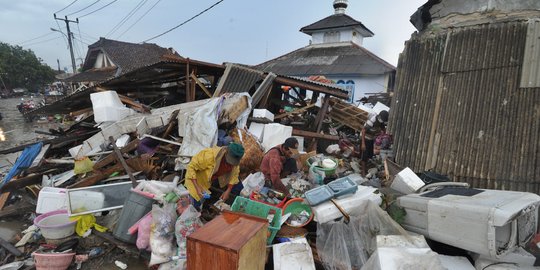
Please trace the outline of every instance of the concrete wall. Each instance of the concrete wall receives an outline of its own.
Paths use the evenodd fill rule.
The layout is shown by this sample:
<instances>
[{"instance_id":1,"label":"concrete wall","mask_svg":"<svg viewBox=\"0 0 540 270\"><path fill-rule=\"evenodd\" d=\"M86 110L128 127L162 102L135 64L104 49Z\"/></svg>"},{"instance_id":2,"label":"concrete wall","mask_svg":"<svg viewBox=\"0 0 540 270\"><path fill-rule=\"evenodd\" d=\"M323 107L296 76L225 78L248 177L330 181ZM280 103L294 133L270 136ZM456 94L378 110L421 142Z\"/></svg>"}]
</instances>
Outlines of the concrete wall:
<instances>
[{"instance_id":1,"label":"concrete wall","mask_svg":"<svg viewBox=\"0 0 540 270\"><path fill-rule=\"evenodd\" d=\"M440 3L435 5L429 10L433 19L441 18L453 13L465 14L495 10L508 11L525 10L529 10L533 9L540 10L540 0L473 0L475 1L467 0L444 0Z\"/></svg>"},{"instance_id":2,"label":"concrete wall","mask_svg":"<svg viewBox=\"0 0 540 270\"><path fill-rule=\"evenodd\" d=\"M346 29L340 31L340 38L338 42L352 41L353 42L361 46L363 42L363 36L359 33L357 31L355 36L353 36L353 29ZM311 44L320 44L325 43L324 40L324 33L326 32L322 31L324 32L317 32L312 34L312 39Z\"/></svg>"},{"instance_id":3,"label":"concrete wall","mask_svg":"<svg viewBox=\"0 0 540 270\"><path fill-rule=\"evenodd\" d=\"M337 82L341 80L345 82L350 81L354 81L354 92L353 101L357 100L363 97L368 93L379 93L387 91L386 87L388 82L388 75L378 75L376 76L327 76L327 78Z\"/></svg>"}]
</instances>

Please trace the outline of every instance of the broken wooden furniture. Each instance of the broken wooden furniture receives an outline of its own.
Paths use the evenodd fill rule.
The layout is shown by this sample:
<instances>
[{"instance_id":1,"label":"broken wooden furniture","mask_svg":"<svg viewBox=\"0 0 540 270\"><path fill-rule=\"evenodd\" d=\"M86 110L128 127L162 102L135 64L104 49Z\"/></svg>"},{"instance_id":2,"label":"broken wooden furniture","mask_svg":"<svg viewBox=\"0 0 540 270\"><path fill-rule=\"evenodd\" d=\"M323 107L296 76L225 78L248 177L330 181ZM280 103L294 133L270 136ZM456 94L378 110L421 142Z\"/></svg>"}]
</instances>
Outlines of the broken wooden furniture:
<instances>
[{"instance_id":1,"label":"broken wooden furniture","mask_svg":"<svg viewBox=\"0 0 540 270\"><path fill-rule=\"evenodd\" d=\"M217 217L195 232L187 237L187 269L193 270L214 269L230 270L237 269L243 270L264 269L266 257L266 246L268 227L268 221L265 219L236 212L224 211L223 214Z\"/></svg>"}]
</instances>

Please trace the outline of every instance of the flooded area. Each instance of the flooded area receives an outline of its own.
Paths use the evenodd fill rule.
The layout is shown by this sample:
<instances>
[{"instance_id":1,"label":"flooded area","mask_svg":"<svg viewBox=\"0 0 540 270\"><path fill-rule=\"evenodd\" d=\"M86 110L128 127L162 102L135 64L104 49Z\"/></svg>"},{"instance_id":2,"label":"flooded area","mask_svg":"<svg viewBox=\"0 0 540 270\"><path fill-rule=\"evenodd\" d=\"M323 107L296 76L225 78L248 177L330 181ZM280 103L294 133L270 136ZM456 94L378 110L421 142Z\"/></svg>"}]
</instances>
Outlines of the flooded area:
<instances>
[{"instance_id":1,"label":"flooded area","mask_svg":"<svg viewBox=\"0 0 540 270\"><path fill-rule=\"evenodd\" d=\"M43 139L52 138L52 137L35 133L35 130L42 130L47 131L51 128L55 128L59 125L55 123L46 122L48 123L29 122L25 121L23 115L18 111L17 106L22 101L21 98L10 98L8 99L0 99L0 112L3 118L0 121L0 150L8 149L19 145L28 143ZM40 100L40 98L33 98L37 104ZM30 97L24 97L24 100L30 99Z\"/></svg>"}]
</instances>

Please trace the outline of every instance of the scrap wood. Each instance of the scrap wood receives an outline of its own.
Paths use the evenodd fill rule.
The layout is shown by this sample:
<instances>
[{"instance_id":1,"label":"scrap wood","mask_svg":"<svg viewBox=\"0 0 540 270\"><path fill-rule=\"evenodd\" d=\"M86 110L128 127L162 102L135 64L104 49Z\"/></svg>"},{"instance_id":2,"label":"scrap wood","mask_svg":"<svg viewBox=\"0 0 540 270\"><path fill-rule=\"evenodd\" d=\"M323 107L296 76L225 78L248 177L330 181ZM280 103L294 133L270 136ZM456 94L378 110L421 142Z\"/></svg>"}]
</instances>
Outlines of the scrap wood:
<instances>
[{"instance_id":1,"label":"scrap wood","mask_svg":"<svg viewBox=\"0 0 540 270\"><path fill-rule=\"evenodd\" d=\"M93 167L94 170L97 170L110 164L116 160L115 155L117 155L113 152L110 153L110 154L101 160L95 163ZM119 150L123 154L124 154L132 151L136 149L139 143L139 139L135 139Z\"/></svg>"},{"instance_id":2,"label":"scrap wood","mask_svg":"<svg viewBox=\"0 0 540 270\"><path fill-rule=\"evenodd\" d=\"M358 131L362 130L369 116L369 113L353 105L340 100L335 98L331 98L330 103L331 109L329 114L330 118Z\"/></svg>"},{"instance_id":3,"label":"scrap wood","mask_svg":"<svg viewBox=\"0 0 540 270\"><path fill-rule=\"evenodd\" d=\"M99 132L99 130L94 130L96 131L92 131L81 134L74 134L63 137L60 137L52 139L42 140L43 145L49 144L53 144L63 142L72 142L80 140L83 140ZM12 153L24 150L27 147L36 143L38 142L33 142L8 149L0 151L0 155Z\"/></svg>"},{"instance_id":4,"label":"scrap wood","mask_svg":"<svg viewBox=\"0 0 540 270\"><path fill-rule=\"evenodd\" d=\"M177 118L180 111L181 110L175 110L171 115L166 129L161 136L162 138L166 138L169 136L173 129L178 123L178 122Z\"/></svg>"},{"instance_id":5,"label":"scrap wood","mask_svg":"<svg viewBox=\"0 0 540 270\"><path fill-rule=\"evenodd\" d=\"M299 108L293 110L293 111L280 114L274 117L274 119L280 119L294 114L298 114L302 113L311 108L315 107L316 105L317 104L313 103L306 106Z\"/></svg>"},{"instance_id":6,"label":"scrap wood","mask_svg":"<svg viewBox=\"0 0 540 270\"><path fill-rule=\"evenodd\" d=\"M192 72L190 76L195 82L202 90L208 97L212 97L212 95L204 85L200 81L193 72Z\"/></svg>"},{"instance_id":7,"label":"scrap wood","mask_svg":"<svg viewBox=\"0 0 540 270\"><path fill-rule=\"evenodd\" d=\"M122 166L119 164L115 164L115 165L105 169L101 171L102 170L95 171L92 175L82 179L75 183L67 187L70 188L77 188L90 186L95 184L105 179L110 175L115 172L120 171L122 170Z\"/></svg>"},{"instance_id":8,"label":"scrap wood","mask_svg":"<svg viewBox=\"0 0 540 270\"><path fill-rule=\"evenodd\" d=\"M80 115L88 113L93 113L93 108L89 107L91 108L87 108L76 111L70 112L70 114L69 115L73 117L78 117Z\"/></svg>"},{"instance_id":9,"label":"scrap wood","mask_svg":"<svg viewBox=\"0 0 540 270\"><path fill-rule=\"evenodd\" d=\"M339 141L339 136L336 136L324 134L308 131L296 129L293 129L292 134L294 136L299 136L311 138L324 139L334 141Z\"/></svg>"},{"instance_id":10,"label":"scrap wood","mask_svg":"<svg viewBox=\"0 0 540 270\"><path fill-rule=\"evenodd\" d=\"M122 166L129 176L129 177L132 182L132 186L134 189L137 185L137 183L131 172L131 168L126 164L126 162L123 157L122 154L118 148L117 148L114 137L110 136L109 139L113 147L113 151L115 152L117 160L120 161L120 162Z\"/></svg>"},{"instance_id":11,"label":"scrap wood","mask_svg":"<svg viewBox=\"0 0 540 270\"><path fill-rule=\"evenodd\" d=\"M9 252L17 257L22 255L23 253L19 250L13 245L7 241L0 237L0 246L1 246L7 250Z\"/></svg>"},{"instance_id":12,"label":"scrap wood","mask_svg":"<svg viewBox=\"0 0 540 270\"><path fill-rule=\"evenodd\" d=\"M2 210L10 195L10 192L5 192L0 195L0 210Z\"/></svg>"},{"instance_id":13,"label":"scrap wood","mask_svg":"<svg viewBox=\"0 0 540 270\"><path fill-rule=\"evenodd\" d=\"M31 212L35 209L35 205L33 205L30 203L26 201L22 200L12 205L6 207L2 210L0 212L0 218L2 218L10 216L20 214L18 215L23 214Z\"/></svg>"}]
</instances>

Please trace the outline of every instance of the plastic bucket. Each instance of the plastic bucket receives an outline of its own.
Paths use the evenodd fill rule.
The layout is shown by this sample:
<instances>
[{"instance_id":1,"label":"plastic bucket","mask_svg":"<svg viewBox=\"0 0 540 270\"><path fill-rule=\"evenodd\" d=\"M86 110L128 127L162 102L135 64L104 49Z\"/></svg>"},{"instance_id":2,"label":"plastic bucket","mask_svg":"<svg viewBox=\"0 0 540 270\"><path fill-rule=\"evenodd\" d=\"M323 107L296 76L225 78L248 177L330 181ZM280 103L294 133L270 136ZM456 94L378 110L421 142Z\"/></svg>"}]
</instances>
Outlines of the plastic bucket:
<instances>
[{"instance_id":1,"label":"plastic bucket","mask_svg":"<svg viewBox=\"0 0 540 270\"><path fill-rule=\"evenodd\" d=\"M40 229L42 234L44 238L49 239L61 239L69 236L73 234L75 230L76 221L70 221L67 210L57 210L42 214L34 219L34 224Z\"/></svg>"},{"instance_id":2,"label":"plastic bucket","mask_svg":"<svg viewBox=\"0 0 540 270\"><path fill-rule=\"evenodd\" d=\"M128 243L136 243L137 234L132 235L128 233L129 228L132 226L144 216L152 210L153 199L149 198L131 190L128 197L126 199L118 222L114 230L113 235L118 239Z\"/></svg>"},{"instance_id":3,"label":"plastic bucket","mask_svg":"<svg viewBox=\"0 0 540 270\"><path fill-rule=\"evenodd\" d=\"M333 161L336 165L332 168L326 168L321 165L323 164L318 164L321 166L315 166L315 169L318 170L323 171L327 177L334 175L337 167L338 167L338 160L332 157L331 157L326 156L321 159L329 159ZM312 163L316 161L316 159L318 159L320 158L316 156L314 157L308 158L306 161L307 166L310 168L311 168Z\"/></svg>"},{"instance_id":4,"label":"plastic bucket","mask_svg":"<svg viewBox=\"0 0 540 270\"><path fill-rule=\"evenodd\" d=\"M33 255L36 268L36 270L63 270L67 269L70 265L74 257L75 253L39 253L35 252L31 254Z\"/></svg>"},{"instance_id":5,"label":"plastic bucket","mask_svg":"<svg viewBox=\"0 0 540 270\"><path fill-rule=\"evenodd\" d=\"M287 219L286 224L292 227L302 227L308 224L313 218L313 211L312 211L310 206L306 204L302 198L295 198L288 201L283 208L284 209L283 214L284 215L288 214L286 213L290 213L293 215L297 215L301 213L302 211L306 211L310 215L307 221L300 225L293 225L288 222L288 220Z\"/></svg>"}]
</instances>

